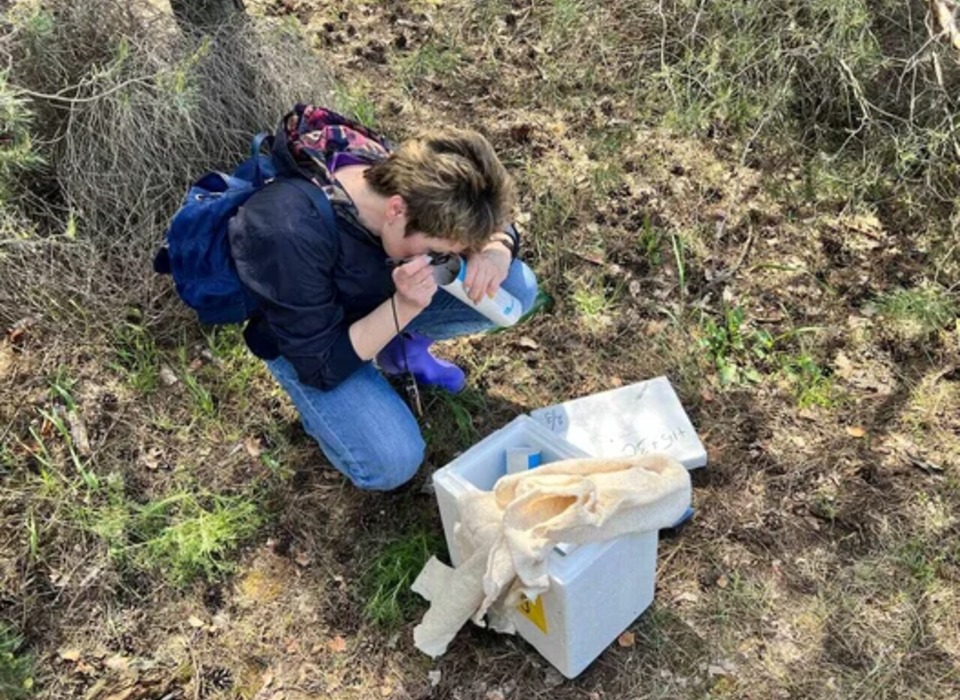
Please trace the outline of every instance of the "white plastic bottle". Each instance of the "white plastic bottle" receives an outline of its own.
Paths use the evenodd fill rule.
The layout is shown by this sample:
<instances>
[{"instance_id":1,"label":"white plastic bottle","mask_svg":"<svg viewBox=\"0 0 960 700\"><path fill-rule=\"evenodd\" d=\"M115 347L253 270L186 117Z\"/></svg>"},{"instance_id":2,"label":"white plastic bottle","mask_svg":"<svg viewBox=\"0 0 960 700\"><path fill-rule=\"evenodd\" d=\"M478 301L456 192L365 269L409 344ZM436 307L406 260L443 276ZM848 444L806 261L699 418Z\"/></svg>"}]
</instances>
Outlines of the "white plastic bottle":
<instances>
[{"instance_id":1,"label":"white plastic bottle","mask_svg":"<svg viewBox=\"0 0 960 700\"><path fill-rule=\"evenodd\" d=\"M500 287L492 298L485 295L477 305L472 301L464 290L463 283L466 276L467 262L460 257L454 254L448 261L433 267L434 276L439 286L501 327L511 326L517 322L522 314L522 307L520 301Z\"/></svg>"}]
</instances>

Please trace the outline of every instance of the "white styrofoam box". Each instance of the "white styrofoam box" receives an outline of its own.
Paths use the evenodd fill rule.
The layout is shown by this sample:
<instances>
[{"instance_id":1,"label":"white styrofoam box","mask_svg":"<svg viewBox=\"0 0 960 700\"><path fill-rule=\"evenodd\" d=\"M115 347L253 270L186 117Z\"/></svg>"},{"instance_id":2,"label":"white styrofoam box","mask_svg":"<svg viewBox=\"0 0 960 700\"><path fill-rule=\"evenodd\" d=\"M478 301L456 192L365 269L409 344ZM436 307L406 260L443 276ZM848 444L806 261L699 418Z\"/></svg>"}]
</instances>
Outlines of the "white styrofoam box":
<instances>
[{"instance_id":1,"label":"white styrofoam box","mask_svg":"<svg viewBox=\"0 0 960 700\"><path fill-rule=\"evenodd\" d=\"M513 617L518 633L567 678L575 678L629 627L652 602L654 598L658 540L658 533L654 531L626 535L616 539L577 547L573 552L564 557L557 548L552 552L548 567L550 574L550 589L531 604L525 602Z\"/></svg>"},{"instance_id":2,"label":"white styrofoam box","mask_svg":"<svg viewBox=\"0 0 960 700\"><path fill-rule=\"evenodd\" d=\"M577 676L641 614L653 600L656 568L657 532L631 534L612 540L575 546L563 545L548 554L549 590L532 602L526 601L511 614L518 633L569 679ZM521 415L506 426L479 442L433 475L433 480L451 560L455 566L462 562L452 535L459 518L459 499L470 493L492 490L496 481L506 473L506 453L508 449L522 447L540 450L543 464L564 459L590 456L529 417Z\"/></svg>"},{"instance_id":3,"label":"white styrofoam box","mask_svg":"<svg viewBox=\"0 0 960 700\"><path fill-rule=\"evenodd\" d=\"M707 459L706 452L668 379L663 376L532 411L530 415L553 432L594 457L629 457L637 454L662 453L669 455L689 469L705 466Z\"/></svg>"},{"instance_id":4,"label":"white styrofoam box","mask_svg":"<svg viewBox=\"0 0 960 700\"><path fill-rule=\"evenodd\" d=\"M464 493L480 491L492 491L496 481L507 473L506 456L507 450L513 448L529 448L541 452L541 464L567 459L589 457L589 454L561 439L527 416L521 415L502 428L489 435L433 474L433 482L452 565L457 567L461 562L460 554L453 537L454 527L459 520L458 500Z\"/></svg>"}]
</instances>

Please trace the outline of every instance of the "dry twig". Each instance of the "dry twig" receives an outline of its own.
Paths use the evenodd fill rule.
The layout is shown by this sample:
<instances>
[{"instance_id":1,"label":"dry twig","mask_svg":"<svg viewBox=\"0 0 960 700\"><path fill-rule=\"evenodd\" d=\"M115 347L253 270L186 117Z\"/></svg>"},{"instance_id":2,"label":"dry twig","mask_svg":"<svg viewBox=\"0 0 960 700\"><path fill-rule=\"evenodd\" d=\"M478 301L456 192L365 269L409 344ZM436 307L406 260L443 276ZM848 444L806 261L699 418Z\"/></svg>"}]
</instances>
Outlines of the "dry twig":
<instances>
[{"instance_id":1,"label":"dry twig","mask_svg":"<svg viewBox=\"0 0 960 700\"><path fill-rule=\"evenodd\" d=\"M929 0L930 8L932 14L942 36L947 39L956 50L960 51L960 26L958 26L957 18L958 4L953 0Z\"/></svg>"}]
</instances>

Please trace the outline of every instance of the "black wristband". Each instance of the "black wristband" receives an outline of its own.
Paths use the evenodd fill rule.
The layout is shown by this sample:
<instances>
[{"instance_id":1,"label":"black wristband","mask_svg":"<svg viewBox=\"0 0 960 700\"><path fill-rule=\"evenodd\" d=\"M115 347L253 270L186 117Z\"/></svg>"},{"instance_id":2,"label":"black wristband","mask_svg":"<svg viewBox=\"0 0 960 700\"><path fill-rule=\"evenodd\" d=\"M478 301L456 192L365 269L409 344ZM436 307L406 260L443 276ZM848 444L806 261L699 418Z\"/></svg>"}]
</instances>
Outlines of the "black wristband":
<instances>
[{"instance_id":1,"label":"black wristband","mask_svg":"<svg viewBox=\"0 0 960 700\"><path fill-rule=\"evenodd\" d=\"M511 223L501 232L505 234L511 239L511 259L514 260L518 257L520 249L520 236L518 231L513 223Z\"/></svg>"}]
</instances>

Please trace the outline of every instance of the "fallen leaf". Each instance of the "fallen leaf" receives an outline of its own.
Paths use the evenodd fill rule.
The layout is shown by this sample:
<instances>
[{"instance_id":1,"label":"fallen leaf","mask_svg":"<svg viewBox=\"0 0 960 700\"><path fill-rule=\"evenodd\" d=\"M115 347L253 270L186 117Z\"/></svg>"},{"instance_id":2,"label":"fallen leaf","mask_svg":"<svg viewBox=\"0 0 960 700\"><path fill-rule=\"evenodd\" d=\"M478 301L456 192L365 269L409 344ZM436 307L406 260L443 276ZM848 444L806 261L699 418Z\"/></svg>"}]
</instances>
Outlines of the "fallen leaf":
<instances>
[{"instance_id":1,"label":"fallen leaf","mask_svg":"<svg viewBox=\"0 0 960 700\"><path fill-rule=\"evenodd\" d=\"M872 214L859 214L857 215L844 217L839 223L854 231L866 234L876 234L882 232L882 225L878 218Z\"/></svg>"},{"instance_id":2,"label":"fallen leaf","mask_svg":"<svg viewBox=\"0 0 960 700\"><path fill-rule=\"evenodd\" d=\"M618 637L617 642L620 647L628 648L635 646L635 634L629 631L625 631Z\"/></svg>"},{"instance_id":3,"label":"fallen leaf","mask_svg":"<svg viewBox=\"0 0 960 700\"><path fill-rule=\"evenodd\" d=\"M323 674L321 668L315 664L309 663L301 665L301 666L298 672L298 681L299 685L304 685L309 682L311 678L320 678Z\"/></svg>"},{"instance_id":4,"label":"fallen leaf","mask_svg":"<svg viewBox=\"0 0 960 700\"><path fill-rule=\"evenodd\" d=\"M305 552L298 552L294 558L297 564L304 567L308 566L312 561L312 557L309 553Z\"/></svg>"},{"instance_id":5,"label":"fallen leaf","mask_svg":"<svg viewBox=\"0 0 960 700\"><path fill-rule=\"evenodd\" d=\"M170 367L163 365L159 372L159 377L164 385L169 386L176 384L179 380Z\"/></svg>"},{"instance_id":6,"label":"fallen leaf","mask_svg":"<svg viewBox=\"0 0 960 700\"><path fill-rule=\"evenodd\" d=\"M857 438L862 438L866 435L866 431L863 427L859 426L847 426L845 429L847 434L852 437Z\"/></svg>"},{"instance_id":7,"label":"fallen leaf","mask_svg":"<svg viewBox=\"0 0 960 700\"><path fill-rule=\"evenodd\" d=\"M347 649L347 645L346 641L343 637L339 635L328 641L327 645L330 650L335 653L344 653Z\"/></svg>"},{"instance_id":8,"label":"fallen leaf","mask_svg":"<svg viewBox=\"0 0 960 700\"><path fill-rule=\"evenodd\" d=\"M393 687L389 685L383 685L380 689L380 695L383 697L389 697L393 692Z\"/></svg>"},{"instance_id":9,"label":"fallen leaf","mask_svg":"<svg viewBox=\"0 0 960 700\"><path fill-rule=\"evenodd\" d=\"M49 579L51 583L59 587L64 587L69 584L72 578L72 574L68 572L62 572L55 569L50 569Z\"/></svg>"},{"instance_id":10,"label":"fallen leaf","mask_svg":"<svg viewBox=\"0 0 960 700\"><path fill-rule=\"evenodd\" d=\"M721 659L717 663L708 665L707 669L708 675L712 677L717 676L731 676L736 673L737 668L735 663L726 659Z\"/></svg>"},{"instance_id":11,"label":"fallen leaf","mask_svg":"<svg viewBox=\"0 0 960 700\"><path fill-rule=\"evenodd\" d=\"M92 454L86 427L80 415L75 411L68 411L66 417L70 434L75 447L78 453L84 457L88 457Z\"/></svg>"},{"instance_id":12,"label":"fallen leaf","mask_svg":"<svg viewBox=\"0 0 960 700\"><path fill-rule=\"evenodd\" d=\"M202 358L197 357L191 362L189 366L190 370L194 372L202 367L204 363Z\"/></svg>"},{"instance_id":13,"label":"fallen leaf","mask_svg":"<svg viewBox=\"0 0 960 700\"><path fill-rule=\"evenodd\" d=\"M248 454L253 458L257 458L260 456L262 448L259 438L251 436L244 440L244 446Z\"/></svg>"},{"instance_id":14,"label":"fallen leaf","mask_svg":"<svg viewBox=\"0 0 960 700\"><path fill-rule=\"evenodd\" d=\"M141 455L142 460L147 469L154 470L158 469L160 465L160 459L162 456L162 451L160 448L154 447Z\"/></svg>"},{"instance_id":15,"label":"fallen leaf","mask_svg":"<svg viewBox=\"0 0 960 700\"><path fill-rule=\"evenodd\" d=\"M854 374L854 369L853 364L849 358L842 352L838 352L834 361L836 369L835 371L838 376L846 380L850 379Z\"/></svg>"},{"instance_id":16,"label":"fallen leaf","mask_svg":"<svg viewBox=\"0 0 960 700\"><path fill-rule=\"evenodd\" d=\"M437 669L438 670L432 670L428 672L428 677L431 687L436 687L440 683L442 678L442 674L441 670Z\"/></svg>"},{"instance_id":17,"label":"fallen leaf","mask_svg":"<svg viewBox=\"0 0 960 700\"><path fill-rule=\"evenodd\" d=\"M659 320L655 320L653 321L648 321L645 326L644 331L648 337L654 337L658 336L664 332L668 326L668 322Z\"/></svg>"},{"instance_id":18,"label":"fallen leaf","mask_svg":"<svg viewBox=\"0 0 960 700\"><path fill-rule=\"evenodd\" d=\"M522 348L533 350L539 349L539 344L532 338L528 336L523 336L517 341L517 345Z\"/></svg>"},{"instance_id":19,"label":"fallen leaf","mask_svg":"<svg viewBox=\"0 0 960 700\"><path fill-rule=\"evenodd\" d=\"M21 343L26 329L33 325L38 319L34 317L25 317L12 324L7 330L7 337L10 344L15 345Z\"/></svg>"},{"instance_id":20,"label":"fallen leaf","mask_svg":"<svg viewBox=\"0 0 960 700\"><path fill-rule=\"evenodd\" d=\"M799 418L810 421L816 421L819 415L817 411L809 407L797 410L797 414Z\"/></svg>"},{"instance_id":21,"label":"fallen leaf","mask_svg":"<svg viewBox=\"0 0 960 700\"><path fill-rule=\"evenodd\" d=\"M696 593L692 592L681 592L673 598L673 602L688 602L692 603L699 602L700 598Z\"/></svg>"},{"instance_id":22,"label":"fallen leaf","mask_svg":"<svg viewBox=\"0 0 960 700\"><path fill-rule=\"evenodd\" d=\"M729 579L724 575L720 575L717 579L715 583L718 588L725 589L729 583Z\"/></svg>"},{"instance_id":23,"label":"fallen leaf","mask_svg":"<svg viewBox=\"0 0 960 700\"><path fill-rule=\"evenodd\" d=\"M117 671L125 671L129 666L129 660L125 657L119 655L115 655L108 658L103 662L106 668Z\"/></svg>"},{"instance_id":24,"label":"fallen leaf","mask_svg":"<svg viewBox=\"0 0 960 700\"><path fill-rule=\"evenodd\" d=\"M556 687L563 684L565 681L564 677L555 669L551 667L546 670L543 683L549 688Z\"/></svg>"},{"instance_id":25,"label":"fallen leaf","mask_svg":"<svg viewBox=\"0 0 960 700\"><path fill-rule=\"evenodd\" d=\"M190 616L187 621L190 626L196 628L202 628L206 626L206 624L203 620L196 616Z\"/></svg>"},{"instance_id":26,"label":"fallen leaf","mask_svg":"<svg viewBox=\"0 0 960 700\"><path fill-rule=\"evenodd\" d=\"M83 661L78 661L76 665L73 670L73 672L79 674L87 676L91 676L95 674L97 669L95 669L92 665L88 664Z\"/></svg>"},{"instance_id":27,"label":"fallen leaf","mask_svg":"<svg viewBox=\"0 0 960 700\"><path fill-rule=\"evenodd\" d=\"M81 653L78 649L70 648L68 649L62 649L58 651L59 657L63 660L72 662L80 660Z\"/></svg>"}]
</instances>

